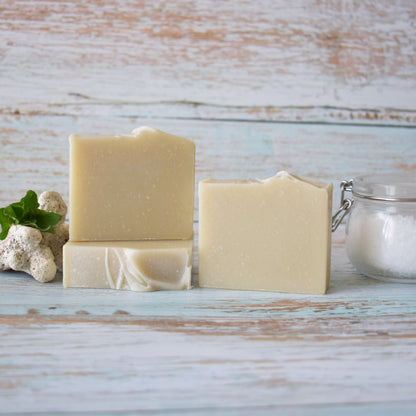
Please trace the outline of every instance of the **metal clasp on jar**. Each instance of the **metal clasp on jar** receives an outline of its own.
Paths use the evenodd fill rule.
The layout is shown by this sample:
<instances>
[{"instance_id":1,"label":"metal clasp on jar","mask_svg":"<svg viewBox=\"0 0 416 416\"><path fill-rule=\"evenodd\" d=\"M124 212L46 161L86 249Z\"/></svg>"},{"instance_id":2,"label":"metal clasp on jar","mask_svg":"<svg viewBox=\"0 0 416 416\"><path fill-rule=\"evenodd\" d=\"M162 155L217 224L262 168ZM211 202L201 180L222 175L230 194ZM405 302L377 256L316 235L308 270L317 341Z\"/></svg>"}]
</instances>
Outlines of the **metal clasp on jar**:
<instances>
[{"instance_id":1,"label":"metal clasp on jar","mask_svg":"<svg viewBox=\"0 0 416 416\"><path fill-rule=\"evenodd\" d=\"M353 181L351 178L350 180L341 182L340 185L341 190L340 205L338 209L335 213L332 218L332 233L336 230L342 221L349 212L350 211L354 201L353 199L346 198L345 195L346 192L352 192Z\"/></svg>"}]
</instances>

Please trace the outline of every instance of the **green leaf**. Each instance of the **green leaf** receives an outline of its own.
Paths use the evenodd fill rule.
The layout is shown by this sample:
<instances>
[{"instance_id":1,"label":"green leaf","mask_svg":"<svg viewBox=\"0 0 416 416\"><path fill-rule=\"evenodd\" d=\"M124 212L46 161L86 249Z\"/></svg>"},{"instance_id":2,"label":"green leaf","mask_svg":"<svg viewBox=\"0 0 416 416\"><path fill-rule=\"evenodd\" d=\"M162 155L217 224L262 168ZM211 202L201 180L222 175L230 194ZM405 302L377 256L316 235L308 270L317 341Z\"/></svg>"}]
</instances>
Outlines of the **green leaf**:
<instances>
[{"instance_id":1,"label":"green leaf","mask_svg":"<svg viewBox=\"0 0 416 416\"><path fill-rule=\"evenodd\" d=\"M37 196L35 192L31 190L28 190L26 194L21 200L19 204L22 206L25 213L34 212L38 209L39 205ZM13 204L16 205L18 204Z\"/></svg>"},{"instance_id":2,"label":"green leaf","mask_svg":"<svg viewBox=\"0 0 416 416\"><path fill-rule=\"evenodd\" d=\"M7 207L0 209L0 223L3 231L0 234L0 239L5 239L11 226L18 224L35 228L43 232L53 232L53 226L57 224L62 218L60 214L45 211L38 208L39 206L37 195L34 191L29 190L23 198L18 202L12 204Z\"/></svg>"},{"instance_id":3,"label":"green leaf","mask_svg":"<svg viewBox=\"0 0 416 416\"><path fill-rule=\"evenodd\" d=\"M5 210L5 208L1 208L0 211L0 223L2 231L1 231L0 235L0 239L2 240L6 238L11 225L13 224L10 221L9 217L6 216L4 212Z\"/></svg>"},{"instance_id":4,"label":"green leaf","mask_svg":"<svg viewBox=\"0 0 416 416\"><path fill-rule=\"evenodd\" d=\"M38 209L35 216L36 220L37 228L42 231L51 232L54 225L58 223L61 219L61 215L56 213L51 212L47 212L43 210Z\"/></svg>"},{"instance_id":5,"label":"green leaf","mask_svg":"<svg viewBox=\"0 0 416 416\"><path fill-rule=\"evenodd\" d=\"M19 219L23 214L23 209L19 207L15 207L11 205L8 205L10 206L4 208L4 215L7 216L11 224L18 224Z\"/></svg>"}]
</instances>

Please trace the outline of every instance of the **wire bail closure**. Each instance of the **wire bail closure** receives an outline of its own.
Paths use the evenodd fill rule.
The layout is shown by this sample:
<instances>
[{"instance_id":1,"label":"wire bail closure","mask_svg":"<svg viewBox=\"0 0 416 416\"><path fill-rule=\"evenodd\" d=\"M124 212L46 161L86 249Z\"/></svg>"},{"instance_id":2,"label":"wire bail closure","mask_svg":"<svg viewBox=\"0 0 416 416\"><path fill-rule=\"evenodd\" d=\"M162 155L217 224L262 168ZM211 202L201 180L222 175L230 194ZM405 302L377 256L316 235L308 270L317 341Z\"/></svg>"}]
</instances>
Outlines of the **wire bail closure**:
<instances>
[{"instance_id":1,"label":"wire bail closure","mask_svg":"<svg viewBox=\"0 0 416 416\"><path fill-rule=\"evenodd\" d=\"M353 180L351 179L347 181L342 181L340 184L341 192L340 205L338 209L335 213L332 218L332 233L336 230L344 218L349 212L353 204L353 199L345 198L345 192L351 192L352 190Z\"/></svg>"}]
</instances>

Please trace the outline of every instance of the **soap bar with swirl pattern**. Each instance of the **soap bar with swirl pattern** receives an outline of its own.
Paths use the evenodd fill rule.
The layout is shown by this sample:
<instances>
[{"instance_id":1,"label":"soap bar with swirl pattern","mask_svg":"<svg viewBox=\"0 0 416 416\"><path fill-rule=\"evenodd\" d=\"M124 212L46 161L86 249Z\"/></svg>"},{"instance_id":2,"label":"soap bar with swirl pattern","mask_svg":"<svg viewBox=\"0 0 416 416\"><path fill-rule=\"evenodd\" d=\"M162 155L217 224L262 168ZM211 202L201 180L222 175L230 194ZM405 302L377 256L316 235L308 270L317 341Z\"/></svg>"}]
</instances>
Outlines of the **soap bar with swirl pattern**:
<instances>
[{"instance_id":1,"label":"soap bar with swirl pattern","mask_svg":"<svg viewBox=\"0 0 416 416\"><path fill-rule=\"evenodd\" d=\"M84 242L69 241L64 247L64 264L63 283L64 287L103 288L136 291L178 290L190 289L191 283L192 240L172 240L170 241Z\"/></svg>"}]
</instances>

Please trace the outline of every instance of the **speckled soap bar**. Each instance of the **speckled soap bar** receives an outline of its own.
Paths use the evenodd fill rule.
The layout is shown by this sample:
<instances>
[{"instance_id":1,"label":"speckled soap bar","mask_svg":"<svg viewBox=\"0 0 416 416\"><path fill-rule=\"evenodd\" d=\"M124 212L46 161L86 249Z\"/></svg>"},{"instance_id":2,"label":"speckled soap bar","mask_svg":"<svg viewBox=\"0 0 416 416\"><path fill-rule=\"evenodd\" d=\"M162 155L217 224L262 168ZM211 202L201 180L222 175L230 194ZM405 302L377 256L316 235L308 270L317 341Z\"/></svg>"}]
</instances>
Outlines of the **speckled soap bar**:
<instances>
[{"instance_id":1,"label":"speckled soap bar","mask_svg":"<svg viewBox=\"0 0 416 416\"><path fill-rule=\"evenodd\" d=\"M223 180L207 179L199 183L199 283L201 287L247 290L256 290L316 294L324 294L328 287L330 267L332 184L297 177L286 172L279 172L276 176L263 180Z\"/></svg>"},{"instance_id":2,"label":"speckled soap bar","mask_svg":"<svg viewBox=\"0 0 416 416\"><path fill-rule=\"evenodd\" d=\"M70 136L70 240L77 241L149 240L191 239L193 232L195 146L193 141L148 127L142 127L135 130L130 134L111 136Z\"/></svg>"}]
</instances>

